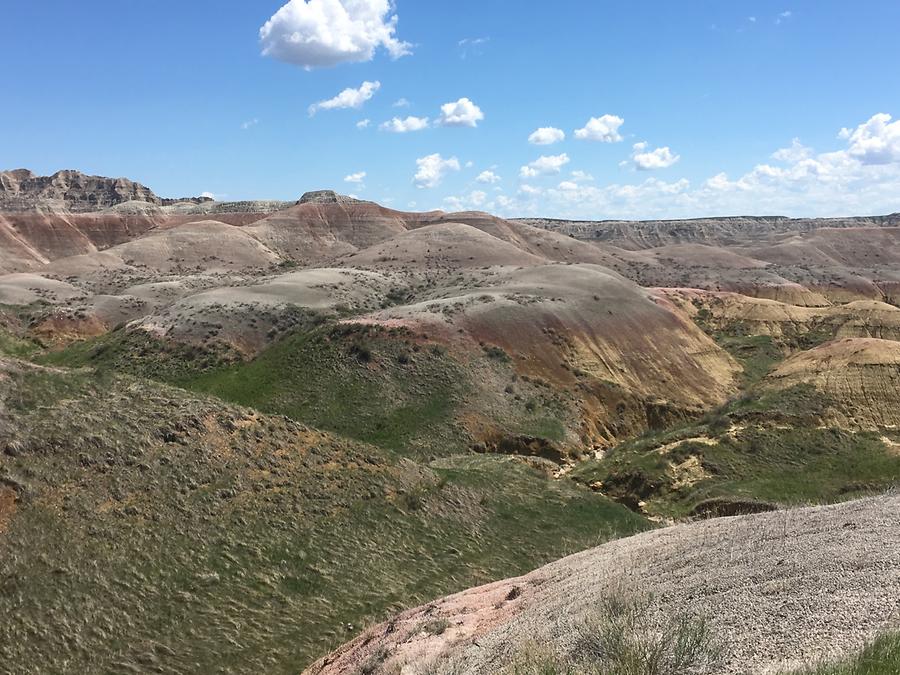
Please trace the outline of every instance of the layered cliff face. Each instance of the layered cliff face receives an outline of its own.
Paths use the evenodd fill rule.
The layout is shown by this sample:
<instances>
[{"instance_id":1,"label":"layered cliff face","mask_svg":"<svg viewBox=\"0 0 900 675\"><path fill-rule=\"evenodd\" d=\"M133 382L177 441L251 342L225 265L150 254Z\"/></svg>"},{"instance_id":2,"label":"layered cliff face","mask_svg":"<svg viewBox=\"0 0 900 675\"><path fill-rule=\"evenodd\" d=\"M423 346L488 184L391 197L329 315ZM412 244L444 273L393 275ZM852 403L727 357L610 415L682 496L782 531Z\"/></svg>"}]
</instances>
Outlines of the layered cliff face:
<instances>
[{"instance_id":1,"label":"layered cliff face","mask_svg":"<svg viewBox=\"0 0 900 675\"><path fill-rule=\"evenodd\" d=\"M0 172L0 211L51 210L65 210L71 212L89 212L111 207L125 202L134 201L162 205L163 201L145 186L125 178L109 178L97 176L89 176L77 171L66 170L57 172L51 176L37 176L28 169Z\"/></svg>"}]
</instances>

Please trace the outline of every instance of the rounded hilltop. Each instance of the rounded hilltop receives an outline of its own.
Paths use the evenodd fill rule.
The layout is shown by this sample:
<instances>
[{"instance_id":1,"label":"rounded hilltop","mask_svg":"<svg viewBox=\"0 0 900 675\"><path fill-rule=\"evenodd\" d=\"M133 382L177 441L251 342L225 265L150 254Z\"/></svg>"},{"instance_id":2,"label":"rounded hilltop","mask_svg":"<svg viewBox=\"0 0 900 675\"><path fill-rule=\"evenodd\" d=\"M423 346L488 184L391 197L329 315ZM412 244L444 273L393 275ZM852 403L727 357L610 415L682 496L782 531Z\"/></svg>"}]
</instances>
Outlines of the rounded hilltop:
<instances>
[{"instance_id":1,"label":"rounded hilltop","mask_svg":"<svg viewBox=\"0 0 900 675\"><path fill-rule=\"evenodd\" d=\"M298 201L297 205L312 203L315 204L350 204L371 203L352 197L339 194L332 190L317 190L313 191L305 192Z\"/></svg>"}]
</instances>

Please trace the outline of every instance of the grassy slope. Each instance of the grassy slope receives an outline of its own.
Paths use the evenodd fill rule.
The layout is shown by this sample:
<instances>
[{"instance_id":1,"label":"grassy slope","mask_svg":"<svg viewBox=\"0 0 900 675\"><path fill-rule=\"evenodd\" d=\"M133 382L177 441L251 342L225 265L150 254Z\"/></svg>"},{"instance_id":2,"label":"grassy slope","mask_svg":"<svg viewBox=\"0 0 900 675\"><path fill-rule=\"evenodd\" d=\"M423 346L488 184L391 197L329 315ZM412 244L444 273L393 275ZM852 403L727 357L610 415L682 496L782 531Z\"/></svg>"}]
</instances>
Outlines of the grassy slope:
<instances>
[{"instance_id":1,"label":"grassy slope","mask_svg":"<svg viewBox=\"0 0 900 675\"><path fill-rule=\"evenodd\" d=\"M511 363L477 351L465 365L439 345L430 344L404 330L387 330L355 325L332 325L293 331L247 363L226 350L195 347L157 340L145 334L118 332L40 357L44 363L69 366L90 366L155 379L274 414L282 414L316 427L420 458L444 456L467 450L473 442L458 422L461 413L476 395L482 408L506 432L563 441L566 406L553 392L520 380L503 392L504 385L515 381Z\"/></svg>"},{"instance_id":2,"label":"grassy slope","mask_svg":"<svg viewBox=\"0 0 900 675\"><path fill-rule=\"evenodd\" d=\"M647 527L646 522L620 506L567 481L554 481L513 458L490 456L448 458L430 468L374 447L323 435L282 418L268 418L159 385L92 371L43 372L14 375L4 393L15 437L25 442L12 456L0 454L2 485L15 487L20 497L8 531L0 542L0 661L16 671L158 669L165 671L297 672L304 664L355 634L365 622L383 618L386 612L488 581L522 573L562 556Z\"/></svg>"}]
</instances>

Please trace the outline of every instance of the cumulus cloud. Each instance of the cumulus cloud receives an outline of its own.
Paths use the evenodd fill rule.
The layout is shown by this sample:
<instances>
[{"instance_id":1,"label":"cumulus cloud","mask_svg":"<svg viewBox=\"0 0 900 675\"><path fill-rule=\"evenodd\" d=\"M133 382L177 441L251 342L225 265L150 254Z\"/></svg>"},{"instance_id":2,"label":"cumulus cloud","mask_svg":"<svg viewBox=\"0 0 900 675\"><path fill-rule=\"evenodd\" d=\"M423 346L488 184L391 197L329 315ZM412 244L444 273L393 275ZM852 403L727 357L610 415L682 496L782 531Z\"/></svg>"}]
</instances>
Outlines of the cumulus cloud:
<instances>
[{"instance_id":1,"label":"cumulus cloud","mask_svg":"<svg viewBox=\"0 0 900 675\"><path fill-rule=\"evenodd\" d=\"M673 153L669 147L662 147L649 151L647 142L640 142L633 145L632 160L636 169L643 171L661 169L667 168L672 166L680 160L680 156Z\"/></svg>"},{"instance_id":2,"label":"cumulus cloud","mask_svg":"<svg viewBox=\"0 0 900 675\"><path fill-rule=\"evenodd\" d=\"M400 98L392 104L392 107L397 108L402 108L409 107L411 104L409 100L405 98Z\"/></svg>"},{"instance_id":3,"label":"cumulus cloud","mask_svg":"<svg viewBox=\"0 0 900 675\"><path fill-rule=\"evenodd\" d=\"M454 211L494 209L498 203L507 203L502 195L492 201L486 192L479 190L475 190L465 195L455 196L448 196L443 199L443 203L449 210Z\"/></svg>"},{"instance_id":4,"label":"cumulus cloud","mask_svg":"<svg viewBox=\"0 0 900 675\"><path fill-rule=\"evenodd\" d=\"M213 193L208 191L203 191L200 196L204 198L215 200L217 196Z\"/></svg>"},{"instance_id":5,"label":"cumulus cloud","mask_svg":"<svg viewBox=\"0 0 900 675\"><path fill-rule=\"evenodd\" d=\"M469 99L464 97L455 102L447 103L441 106L441 114L437 122L440 126L457 127L477 127L477 123L485 118L481 109Z\"/></svg>"},{"instance_id":6,"label":"cumulus cloud","mask_svg":"<svg viewBox=\"0 0 900 675\"><path fill-rule=\"evenodd\" d=\"M404 119L394 117L392 120L382 123L379 128L383 131L395 133L404 133L422 130L428 128L430 119L409 116Z\"/></svg>"},{"instance_id":7,"label":"cumulus cloud","mask_svg":"<svg viewBox=\"0 0 900 675\"><path fill-rule=\"evenodd\" d=\"M345 182L355 184L359 184L363 183L363 182L367 175L368 174L364 171L347 175L344 179Z\"/></svg>"},{"instance_id":8,"label":"cumulus cloud","mask_svg":"<svg viewBox=\"0 0 900 675\"><path fill-rule=\"evenodd\" d=\"M570 159L566 153L554 156L542 156L527 165L520 167L520 178L533 178L540 175L555 174L561 172L561 167L570 162Z\"/></svg>"},{"instance_id":9,"label":"cumulus cloud","mask_svg":"<svg viewBox=\"0 0 900 675\"><path fill-rule=\"evenodd\" d=\"M365 129L369 127L371 123L371 120L367 118L359 121L356 124L357 129Z\"/></svg>"},{"instance_id":10,"label":"cumulus cloud","mask_svg":"<svg viewBox=\"0 0 900 675\"><path fill-rule=\"evenodd\" d=\"M694 185L685 179L669 182L651 178L639 183L601 186L568 181L541 192L539 200L531 191L521 190L515 199L504 206L502 212L511 215L548 215L573 218L670 218L742 214L782 214L792 216L822 216L897 212L900 208L900 154L897 142L898 123L882 112L856 127L840 131L843 146L836 150L817 152L797 141L773 153L775 164L761 163L734 178L721 171Z\"/></svg>"},{"instance_id":11,"label":"cumulus cloud","mask_svg":"<svg viewBox=\"0 0 900 675\"><path fill-rule=\"evenodd\" d=\"M500 182L503 179L492 170L485 170L478 175L476 179L477 182L485 184L492 184Z\"/></svg>"},{"instance_id":12,"label":"cumulus cloud","mask_svg":"<svg viewBox=\"0 0 900 675\"><path fill-rule=\"evenodd\" d=\"M315 103L309 107L308 111L311 117L319 111L324 110L342 109L353 108L358 109L367 101L371 99L380 88L381 85L379 81L372 82L366 81L358 88L347 88L331 99Z\"/></svg>"},{"instance_id":13,"label":"cumulus cloud","mask_svg":"<svg viewBox=\"0 0 900 675\"><path fill-rule=\"evenodd\" d=\"M774 152L771 157L777 161L788 162L797 162L808 158L812 155L812 150L802 144L798 138L794 138L790 147L782 148Z\"/></svg>"},{"instance_id":14,"label":"cumulus cloud","mask_svg":"<svg viewBox=\"0 0 900 675\"><path fill-rule=\"evenodd\" d=\"M874 165L894 163L900 162L900 120L892 122L891 115L884 113L878 113L854 130L843 128L838 137L848 141L849 147L848 152L850 156L867 165Z\"/></svg>"},{"instance_id":15,"label":"cumulus cloud","mask_svg":"<svg viewBox=\"0 0 900 675\"><path fill-rule=\"evenodd\" d=\"M417 167L417 171L414 177L415 184L420 188L431 188L438 187L447 173L460 170L460 163L456 157L452 157L448 159L444 159L438 152L416 160Z\"/></svg>"},{"instance_id":16,"label":"cumulus cloud","mask_svg":"<svg viewBox=\"0 0 900 675\"><path fill-rule=\"evenodd\" d=\"M536 145L550 145L565 140L565 134L562 130L552 127L542 127L534 131L529 137L529 143Z\"/></svg>"},{"instance_id":17,"label":"cumulus cloud","mask_svg":"<svg viewBox=\"0 0 900 675\"><path fill-rule=\"evenodd\" d=\"M594 181L594 177L590 174L582 170L575 170L570 173L572 180L576 182L589 182Z\"/></svg>"},{"instance_id":18,"label":"cumulus cloud","mask_svg":"<svg viewBox=\"0 0 900 675\"><path fill-rule=\"evenodd\" d=\"M411 53L411 44L398 40L395 34L398 18L392 11L391 0L290 0L273 15L259 31L263 54L285 62L307 68L328 67L350 62L363 62L372 60L378 48L382 47L395 59Z\"/></svg>"},{"instance_id":19,"label":"cumulus cloud","mask_svg":"<svg viewBox=\"0 0 900 675\"><path fill-rule=\"evenodd\" d=\"M624 123L624 119L614 115L606 114L598 118L591 118L584 127L575 131L575 138L582 140L586 140L609 143L621 142L623 138L619 133L619 129Z\"/></svg>"}]
</instances>

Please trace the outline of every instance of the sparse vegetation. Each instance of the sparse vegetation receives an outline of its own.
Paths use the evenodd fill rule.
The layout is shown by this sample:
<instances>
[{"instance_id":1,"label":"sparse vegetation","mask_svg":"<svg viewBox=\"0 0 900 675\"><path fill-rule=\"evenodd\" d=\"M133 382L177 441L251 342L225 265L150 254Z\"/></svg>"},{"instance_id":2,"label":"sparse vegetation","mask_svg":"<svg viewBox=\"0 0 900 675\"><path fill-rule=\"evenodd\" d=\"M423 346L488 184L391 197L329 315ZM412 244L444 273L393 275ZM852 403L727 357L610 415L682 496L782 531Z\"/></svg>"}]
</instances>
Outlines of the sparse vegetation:
<instances>
[{"instance_id":1,"label":"sparse vegetation","mask_svg":"<svg viewBox=\"0 0 900 675\"><path fill-rule=\"evenodd\" d=\"M609 595L601 602L601 606L573 628L574 637L572 649L566 654L555 653L553 648L532 643L526 644L510 666L504 671L506 675L557 675L561 674L606 675L666 675L715 673L721 662L722 648L705 619L682 614L660 617L654 616L652 599L625 595Z\"/></svg>"},{"instance_id":2,"label":"sparse vegetation","mask_svg":"<svg viewBox=\"0 0 900 675\"><path fill-rule=\"evenodd\" d=\"M879 637L864 649L859 655L834 663L827 663L793 671L783 675L895 675L900 672L900 633L889 633Z\"/></svg>"}]
</instances>

